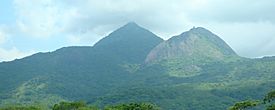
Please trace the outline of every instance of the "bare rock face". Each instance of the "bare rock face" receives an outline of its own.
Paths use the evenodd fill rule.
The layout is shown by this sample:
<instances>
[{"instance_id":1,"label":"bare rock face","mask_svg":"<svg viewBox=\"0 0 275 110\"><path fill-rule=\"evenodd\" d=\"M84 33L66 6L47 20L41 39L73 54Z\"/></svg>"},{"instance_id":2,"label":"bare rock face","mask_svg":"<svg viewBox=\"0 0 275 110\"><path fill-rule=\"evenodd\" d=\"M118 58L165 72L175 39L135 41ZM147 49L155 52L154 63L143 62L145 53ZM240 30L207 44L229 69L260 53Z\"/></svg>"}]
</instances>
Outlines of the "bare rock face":
<instances>
[{"instance_id":1,"label":"bare rock face","mask_svg":"<svg viewBox=\"0 0 275 110\"><path fill-rule=\"evenodd\" d=\"M153 49L151 51L148 55L145 62L148 63L162 60L166 59L185 58L191 58L189 57L198 58L222 59L227 56L237 56L237 54L220 38L216 35L209 31L201 27L197 27L199 28L194 28L177 36L175 36L163 42L158 45Z\"/></svg>"}]
</instances>

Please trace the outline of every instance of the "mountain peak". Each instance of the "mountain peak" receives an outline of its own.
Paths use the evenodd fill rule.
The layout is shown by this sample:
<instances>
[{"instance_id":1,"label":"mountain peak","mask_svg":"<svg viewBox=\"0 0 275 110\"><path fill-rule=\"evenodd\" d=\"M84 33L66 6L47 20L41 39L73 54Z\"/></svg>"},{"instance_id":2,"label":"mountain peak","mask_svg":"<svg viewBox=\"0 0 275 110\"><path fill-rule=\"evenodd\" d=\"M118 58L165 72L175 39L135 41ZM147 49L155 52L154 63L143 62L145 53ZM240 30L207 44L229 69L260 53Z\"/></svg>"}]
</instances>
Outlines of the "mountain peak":
<instances>
[{"instance_id":1,"label":"mountain peak","mask_svg":"<svg viewBox=\"0 0 275 110\"><path fill-rule=\"evenodd\" d=\"M130 22L125 25L121 27L102 39L94 45L94 48L106 51L108 51L109 56L110 55L125 56L124 59L126 59L129 61L138 62L136 61L141 61L143 62L145 60L146 56L150 51L150 50L163 41L160 37L156 36L155 34L133 22Z\"/></svg>"},{"instance_id":2,"label":"mountain peak","mask_svg":"<svg viewBox=\"0 0 275 110\"><path fill-rule=\"evenodd\" d=\"M128 33L129 31L132 32L137 31L135 32L147 31L149 31L144 28L138 25L137 23L133 22L128 22L128 23L124 25L118 29L111 33L111 34L120 33L118 34L123 33Z\"/></svg>"},{"instance_id":3,"label":"mountain peak","mask_svg":"<svg viewBox=\"0 0 275 110\"><path fill-rule=\"evenodd\" d=\"M195 26L188 31L206 31L211 32L205 28L201 27L195 27Z\"/></svg>"},{"instance_id":4,"label":"mountain peak","mask_svg":"<svg viewBox=\"0 0 275 110\"><path fill-rule=\"evenodd\" d=\"M202 27L193 27L193 28L188 31L188 32L196 34L205 34L210 35L210 34L214 36L218 36L216 35L207 29Z\"/></svg>"},{"instance_id":5,"label":"mountain peak","mask_svg":"<svg viewBox=\"0 0 275 110\"><path fill-rule=\"evenodd\" d=\"M162 39L157 36L153 33L146 29L140 26L134 22L128 22L128 23L119 28L111 33L107 36L105 37L95 44L95 47L106 45L113 45L113 43L122 43L131 41L136 40L143 40L152 38L153 39L159 39L157 40L162 41Z\"/></svg>"},{"instance_id":6,"label":"mountain peak","mask_svg":"<svg viewBox=\"0 0 275 110\"><path fill-rule=\"evenodd\" d=\"M127 26L128 28L128 26L135 27L140 27L137 23L132 21L133 22L129 22L125 25L123 26Z\"/></svg>"},{"instance_id":7,"label":"mountain peak","mask_svg":"<svg viewBox=\"0 0 275 110\"><path fill-rule=\"evenodd\" d=\"M221 39L221 38L214 34L210 31L204 28L200 27L194 27L188 31L181 34L173 37L155 47L148 55L145 62L149 62L157 60L168 59L179 58L198 57L202 58L203 57L213 59L222 59L228 56L237 56L237 55L230 46L226 44L226 42Z\"/></svg>"},{"instance_id":8,"label":"mountain peak","mask_svg":"<svg viewBox=\"0 0 275 110\"><path fill-rule=\"evenodd\" d=\"M225 42L216 35L214 34L210 31L202 27L194 27L192 28L188 31L181 33L180 35L174 36L169 39L168 40L168 41L173 42L178 42L186 39L192 37L203 37L209 39L213 39L221 41L225 43Z\"/></svg>"}]
</instances>

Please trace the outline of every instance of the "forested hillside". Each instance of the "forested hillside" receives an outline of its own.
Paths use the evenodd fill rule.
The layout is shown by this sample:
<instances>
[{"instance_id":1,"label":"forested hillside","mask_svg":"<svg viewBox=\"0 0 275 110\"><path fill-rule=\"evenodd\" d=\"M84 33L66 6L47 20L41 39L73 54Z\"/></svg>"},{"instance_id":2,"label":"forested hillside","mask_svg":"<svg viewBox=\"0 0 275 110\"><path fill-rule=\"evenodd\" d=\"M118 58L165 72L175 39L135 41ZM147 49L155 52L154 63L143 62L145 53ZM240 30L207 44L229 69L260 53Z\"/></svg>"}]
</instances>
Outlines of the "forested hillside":
<instances>
[{"instance_id":1,"label":"forested hillside","mask_svg":"<svg viewBox=\"0 0 275 110\"><path fill-rule=\"evenodd\" d=\"M134 107L142 108L141 110L161 109L166 110L222 110L227 109L235 103L244 100L249 100L260 99L267 93L275 89L275 57L267 57L251 59L242 57L236 54L236 52L218 36L206 29L201 27L191 29L165 41L148 30L141 27L135 23L131 22L109 34L98 42L93 46L65 47L52 52L39 53L20 59L8 62L4 62L0 63L0 107L5 110L12 109L34 110L47 109L61 110L67 107L76 107L80 110L95 110L98 108L109 110L125 110L124 107ZM78 102L74 103L72 102L82 100L88 103ZM38 108L32 105L38 105Z\"/></svg>"}]
</instances>

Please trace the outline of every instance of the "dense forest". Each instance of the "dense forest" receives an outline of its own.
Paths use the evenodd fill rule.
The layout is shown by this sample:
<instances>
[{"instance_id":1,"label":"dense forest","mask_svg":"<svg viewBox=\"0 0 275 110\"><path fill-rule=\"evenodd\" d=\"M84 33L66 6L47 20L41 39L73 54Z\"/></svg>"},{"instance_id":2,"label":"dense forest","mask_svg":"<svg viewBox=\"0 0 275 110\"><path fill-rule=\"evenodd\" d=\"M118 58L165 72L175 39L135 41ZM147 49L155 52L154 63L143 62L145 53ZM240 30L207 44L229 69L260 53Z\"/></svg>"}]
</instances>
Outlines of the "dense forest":
<instances>
[{"instance_id":1,"label":"dense forest","mask_svg":"<svg viewBox=\"0 0 275 110\"><path fill-rule=\"evenodd\" d=\"M102 108L100 108L96 105L89 105L83 101L80 101L76 102L61 102L58 104L54 104L53 106L49 107L40 105L24 106L14 105L10 105L6 107L0 108L0 110L46 110L50 109L55 110L102 110L100 109L105 110L161 110L161 108L156 105L148 103L130 103L113 105L109 105L105 106ZM235 103L234 105L228 108L228 110L247 110L252 108L256 108L264 110L265 107L265 110L275 110L275 91L270 91L272 92L267 93L263 99L261 100L248 100L240 102Z\"/></svg>"},{"instance_id":2,"label":"dense forest","mask_svg":"<svg viewBox=\"0 0 275 110\"><path fill-rule=\"evenodd\" d=\"M273 91L272 91L266 94L264 98L259 100L245 100L247 101L238 102L229 108L229 110L242 110L253 109L257 109L255 108L263 110L265 107L265 110L275 110L275 90Z\"/></svg>"},{"instance_id":3,"label":"dense forest","mask_svg":"<svg viewBox=\"0 0 275 110\"><path fill-rule=\"evenodd\" d=\"M0 110L101 110L97 106L93 105L88 105L84 102L82 101L78 101L80 102L61 102L58 104L56 104L50 108L49 107L45 107L40 105L24 106L13 105L7 106L9 107L0 108ZM155 105L148 103L129 103L127 104L109 105L104 107L102 110L159 110L161 109Z\"/></svg>"}]
</instances>

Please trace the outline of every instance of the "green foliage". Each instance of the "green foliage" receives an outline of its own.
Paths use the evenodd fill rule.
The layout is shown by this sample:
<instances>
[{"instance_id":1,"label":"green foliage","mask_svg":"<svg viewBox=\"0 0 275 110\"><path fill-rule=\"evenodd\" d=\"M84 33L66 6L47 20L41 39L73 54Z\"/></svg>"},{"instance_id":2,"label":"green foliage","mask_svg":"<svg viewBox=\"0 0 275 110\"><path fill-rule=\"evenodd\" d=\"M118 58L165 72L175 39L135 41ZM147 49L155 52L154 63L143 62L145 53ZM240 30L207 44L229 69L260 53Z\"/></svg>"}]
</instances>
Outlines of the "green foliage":
<instances>
[{"instance_id":1,"label":"green foliage","mask_svg":"<svg viewBox=\"0 0 275 110\"><path fill-rule=\"evenodd\" d=\"M160 108L153 104L149 103L128 103L126 104L122 103L124 104L119 104L110 106L106 106L105 105L104 110L160 110ZM55 104L51 110L100 110L100 109L94 106L87 105L86 103L82 101L77 101L79 102L60 102L59 104ZM46 108L43 108L37 105L38 106L10 106L2 108L0 108L0 110L46 110Z\"/></svg>"},{"instance_id":2,"label":"green foliage","mask_svg":"<svg viewBox=\"0 0 275 110\"><path fill-rule=\"evenodd\" d=\"M274 90L270 92L265 96L263 101L266 103L266 102L270 102L274 100L275 100L275 90Z\"/></svg>"},{"instance_id":3,"label":"green foliage","mask_svg":"<svg viewBox=\"0 0 275 110\"><path fill-rule=\"evenodd\" d=\"M269 105L266 109L267 110L275 110L275 104L271 104L273 105Z\"/></svg>"},{"instance_id":4,"label":"green foliage","mask_svg":"<svg viewBox=\"0 0 275 110\"><path fill-rule=\"evenodd\" d=\"M266 110L275 110L275 106L274 102L272 105L271 101L274 100L274 92L275 94L274 90L270 92L266 94L266 95L263 100L263 102L257 100L255 101L252 100L248 101L238 102L235 104L233 105L235 106L230 107L229 110L245 110L249 108L254 108L252 107L258 106L263 104L267 105L267 106ZM268 104L269 103L271 104Z\"/></svg>"},{"instance_id":5,"label":"green foliage","mask_svg":"<svg viewBox=\"0 0 275 110\"><path fill-rule=\"evenodd\" d=\"M36 106L7 106L9 107L0 108L0 110L44 110L40 107Z\"/></svg>"},{"instance_id":6,"label":"green foliage","mask_svg":"<svg viewBox=\"0 0 275 110\"><path fill-rule=\"evenodd\" d=\"M248 108L251 108L256 106L261 102L257 101L242 101L244 102L239 102L237 103L233 106L228 109L230 110L244 110Z\"/></svg>"},{"instance_id":7,"label":"green foliage","mask_svg":"<svg viewBox=\"0 0 275 110\"><path fill-rule=\"evenodd\" d=\"M105 110L160 110L157 106L149 103L130 103L128 104L120 104L112 106L108 106L103 109Z\"/></svg>"},{"instance_id":8,"label":"green foliage","mask_svg":"<svg viewBox=\"0 0 275 110\"><path fill-rule=\"evenodd\" d=\"M86 103L82 101L77 101L79 102L60 102L59 104L55 104L52 109L53 110L99 110L95 107L89 107Z\"/></svg>"}]
</instances>

